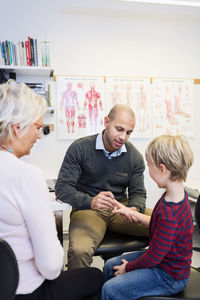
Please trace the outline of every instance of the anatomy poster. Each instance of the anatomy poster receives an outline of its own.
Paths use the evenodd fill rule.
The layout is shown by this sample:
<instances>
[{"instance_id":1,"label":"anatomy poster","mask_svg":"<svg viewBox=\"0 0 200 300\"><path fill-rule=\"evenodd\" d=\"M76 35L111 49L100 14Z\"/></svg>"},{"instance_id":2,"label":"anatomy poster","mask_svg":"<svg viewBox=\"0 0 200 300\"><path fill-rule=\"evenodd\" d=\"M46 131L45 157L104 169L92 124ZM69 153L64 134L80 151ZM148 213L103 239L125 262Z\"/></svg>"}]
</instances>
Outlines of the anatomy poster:
<instances>
[{"instance_id":1,"label":"anatomy poster","mask_svg":"<svg viewBox=\"0 0 200 300\"><path fill-rule=\"evenodd\" d=\"M105 112L105 95L104 88L105 90L104 78L98 77L75 77L57 76L56 80L57 94L57 115L58 135L58 139L73 139L92 134L100 132L103 128L103 123Z\"/></svg>"},{"instance_id":2,"label":"anatomy poster","mask_svg":"<svg viewBox=\"0 0 200 300\"><path fill-rule=\"evenodd\" d=\"M132 108L135 113L136 119L136 124L134 129L133 136L137 138L148 138L152 136L152 88L150 83L150 79L140 78L111 78L107 77L106 80L106 97L109 104L109 109L116 104L128 104Z\"/></svg>"},{"instance_id":3,"label":"anatomy poster","mask_svg":"<svg viewBox=\"0 0 200 300\"><path fill-rule=\"evenodd\" d=\"M194 107L193 98L193 80L175 79L153 79L153 100L154 98L153 111L154 116L153 119L153 124L154 136L162 134L183 134L189 137L193 137L194 133L194 126L193 122L194 118L193 105Z\"/></svg>"}]
</instances>

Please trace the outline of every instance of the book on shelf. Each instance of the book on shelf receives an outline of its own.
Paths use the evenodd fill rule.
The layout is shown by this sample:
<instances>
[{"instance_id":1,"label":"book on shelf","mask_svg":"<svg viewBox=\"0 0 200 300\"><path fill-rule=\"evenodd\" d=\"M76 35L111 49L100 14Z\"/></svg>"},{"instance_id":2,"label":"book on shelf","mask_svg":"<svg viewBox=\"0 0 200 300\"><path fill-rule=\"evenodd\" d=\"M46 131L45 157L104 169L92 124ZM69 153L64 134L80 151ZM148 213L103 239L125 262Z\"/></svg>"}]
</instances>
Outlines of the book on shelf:
<instances>
[{"instance_id":1,"label":"book on shelf","mask_svg":"<svg viewBox=\"0 0 200 300\"><path fill-rule=\"evenodd\" d=\"M0 63L2 66L5 62L5 54L4 45L3 44L5 43L0 42Z\"/></svg>"},{"instance_id":2,"label":"book on shelf","mask_svg":"<svg viewBox=\"0 0 200 300\"><path fill-rule=\"evenodd\" d=\"M24 61L23 58L23 53L22 44L20 41L16 44L18 44L18 48L17 46L18 52L18 57L19 55L18 64L19 66L23 66Z\"/></svg>"},{"instance_id":3,"label":"book on shelf","mask_svg":"<svg viewBox=\"0 0 200 300\"><path fill-rule=\"evenodd\" d=\"M27 66L27 59L25 46L25 42L22 41L21 43L22 51L22 65Z\"/></svg>"},{"instance_id":4,"label":"book on shelf","mask_svg":"<svg viewBox=\"0 0 200 300\"><path fill-rule=\"evenodd\" d=\"M8 53L10 65L13 65L13 54L12 50L11 43L9 40L7 43Z\"/></svg>"},{"instance_id":5,"label":"book on shelf","mask_svg":"<svg viewBox=\"0 0 200 300\"><path fill-rule=\"evenodd\" d=\"M30 53L31 65L34 66L35 66L34 54L35 48L34 50L33 38L28 37L29 41L30 45L29 43L30 47Z\"/></svg>"},{"instance_id":6,"label":"book on shelf","mask_svg":"<svg viewBox=\"0 0 200 300\"><path fill-rule=\"evenodd\" d=\"M50 66L50 42L47 38L46 43L46 66Z\"/></svg>"},{"instance_id":7,"label":"book on shelf","mask_svg":"<svg viewBox=\"0 0 200 300\"><path fill-rule=\"evenodd\" d=\"M34 47L34 61L36 66L38 66L38 54L37 43L37 39L33 39Z\"/></svg>"},{"instance_id":8,"label":"book on shelf","mask_svg":"<svg viewBox=\"0 0 200 300\"><path fill-rule=\"evenodd\" d=\"M44 98L45 98L47 102L47 106L50 107L51 107L51 91L50 86L51 86L49 82L25 82L26 85Z\"/></svg>"},{"instance_id":9,"label":"book on shelf","mask_svg":"<svg viewBox=\"0 0 200 300\"><path fill-rule=\"evenodd\" d=\"M41 40L39 37L37 40L37 48L38 52L37 50L38 61L38 65L41 66L42 66L42 60L41 45Z\"/></svg>"},{"instance_id":10,"label":"book on shelf","mask_svg":"<svg viewBox=\"0 0 200 300\"><path fill-rule=\"evenodd\" d=\"M6 60L8 65L10 65L9 51L8 41L6 39L5 44L5 54Z\"/></svg>"},{"instance_id":11,"label":"book on shelf","mask_svg":"<svg viewBox=\"0 0 200 300\"><path fill-rule=\"evenodd\" d=\"M1 65L30 66L50 66L50 40L48 39L33 38L29 36L28 36L27 40L17 42L16 44L11 41L7 40L5 41L0 41L0 63Z\"/></svg>"}]
</instances>

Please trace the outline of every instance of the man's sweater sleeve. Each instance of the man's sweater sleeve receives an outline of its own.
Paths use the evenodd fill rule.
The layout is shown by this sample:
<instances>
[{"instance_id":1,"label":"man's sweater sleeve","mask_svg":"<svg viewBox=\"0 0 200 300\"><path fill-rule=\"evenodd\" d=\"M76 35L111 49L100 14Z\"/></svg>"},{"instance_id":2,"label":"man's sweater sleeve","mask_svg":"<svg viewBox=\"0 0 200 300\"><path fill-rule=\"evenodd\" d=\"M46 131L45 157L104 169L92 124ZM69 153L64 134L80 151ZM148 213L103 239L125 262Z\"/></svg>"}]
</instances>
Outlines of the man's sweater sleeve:
<instances>
[{"instance_id":1,"label":"man's sweater sleeve","mask_svg":"<svg viewBox=\"0 0 200 300\"><path fill-rule=\"evenodd\" d=\"M73 208L78 209L91 209L91 202L93 198L87 194L77 191L76 187L78 180L80 177L82 172L81 170L81 166L83 158L83 150L79 144L73 143L68 149L62 164L56 184L55 189L55 193L57 198L66 203L69 203Z\"/></svg>"}]
</instances>

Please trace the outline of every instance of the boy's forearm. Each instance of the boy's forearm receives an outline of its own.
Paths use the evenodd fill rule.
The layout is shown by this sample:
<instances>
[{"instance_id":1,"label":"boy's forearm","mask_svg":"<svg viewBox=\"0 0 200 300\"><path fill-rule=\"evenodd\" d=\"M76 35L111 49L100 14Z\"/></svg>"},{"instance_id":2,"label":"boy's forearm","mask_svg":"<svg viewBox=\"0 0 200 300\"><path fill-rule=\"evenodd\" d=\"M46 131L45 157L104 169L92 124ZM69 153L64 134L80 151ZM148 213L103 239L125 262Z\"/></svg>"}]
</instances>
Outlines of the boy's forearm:
<instances>
[{"instance_id":1,"label":"boy's forearm","mask_svg":"<svg viewBox=\"0 0 200 300\"><path fill-rule=\"evenodd\" d=\"M115 213L120 213L122 214L136 217L138 221L142 223L147 226L149 226L150 219L151 217L142 213L138 212L135 208L131 208L127 207L115 200L116 206L116 208L112 211Z\"/></svg>"},{"instance_id":2,"label":"boy's forearm","mask_svg":"<svg viewBox=\"0 0 200 300\"><path fill-rule=\"evenodd\" d=\"M147 215L141 213L137 211L130 209L130 214L136 217L138 220L140 222L147 226L149 226L150 219L151 217Z\"/></svg>"}]
</instances>

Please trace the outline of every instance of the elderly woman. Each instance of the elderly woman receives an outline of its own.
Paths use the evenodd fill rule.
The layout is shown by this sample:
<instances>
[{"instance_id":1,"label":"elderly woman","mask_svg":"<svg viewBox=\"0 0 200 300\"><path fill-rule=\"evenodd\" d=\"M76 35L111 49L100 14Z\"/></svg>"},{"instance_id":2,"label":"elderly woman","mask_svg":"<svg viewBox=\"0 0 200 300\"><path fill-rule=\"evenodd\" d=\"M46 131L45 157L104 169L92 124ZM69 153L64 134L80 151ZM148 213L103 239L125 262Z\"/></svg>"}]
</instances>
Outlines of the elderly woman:
<instances>
[{"instance_id":1,"label":"elderly woman","mask_svg":"<svg viewBox=\"0 0 200 300\"><path fill-rule=\"evenodd\" d=\"M41 134L40 130L43 125L43 117L46 107L46 101L22 83L18 84L12 81L0 85L0 162L1 170L0 193L0 237L8 242L12 248L16 256L19 269L19 283L16 294L16 300L24 300L39 299L43 300L90 299L100 299L100 290L103 283L103 276L101 271L95 268L76 269L72 271L61 272L63 264L63 249L57 237L55 222L48 193L48 189L44 178L41 172L38 168L19 159L21 157L29 154L31 149L36 141L41 138Z\"/></svg>"}]
</instances>

